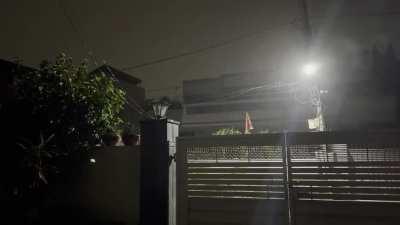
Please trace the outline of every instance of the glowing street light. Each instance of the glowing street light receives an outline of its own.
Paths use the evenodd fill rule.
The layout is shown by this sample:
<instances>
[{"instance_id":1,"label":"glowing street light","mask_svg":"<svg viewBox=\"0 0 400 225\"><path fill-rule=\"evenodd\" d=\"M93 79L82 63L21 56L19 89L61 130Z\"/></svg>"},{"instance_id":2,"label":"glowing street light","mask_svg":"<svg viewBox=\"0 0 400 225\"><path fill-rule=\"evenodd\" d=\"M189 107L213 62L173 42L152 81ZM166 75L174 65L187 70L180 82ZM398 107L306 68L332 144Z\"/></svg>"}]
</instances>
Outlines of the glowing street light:
<instances>
[{"instance_id":1,"label":"glowing street light","mask_svg":"<svg viewBox=\"0 0 400 225\"><path fill-rule=\"evenodd\" d=\"M309 64L305 64L302 68L302 73L306 76L308 77L315 76L318 72L320 68L320 66L316 63L307 63Z\"/></svg>"},{"instance_id":2,"label":"glowing street light","mask_svg":"<svg viewBox=\"0 0 400 225\"><path fill-rule=\"evenodd\" d=\"M320 131L325 131L325 126L326 126L323 114L321 95L326 93L328 92L324 90L320 90L318 86L317 81L313 79L314 80L307 80L310 84L312 89L311 94L311 98L313 105L317 107L316 118L313 120L317 120L317 130ZM304 65L301 69L301 71L302 75L308 78L314 77L318 74L320 70L320 66L318 63L312 62Z\"/></svg>"}]
</instances>

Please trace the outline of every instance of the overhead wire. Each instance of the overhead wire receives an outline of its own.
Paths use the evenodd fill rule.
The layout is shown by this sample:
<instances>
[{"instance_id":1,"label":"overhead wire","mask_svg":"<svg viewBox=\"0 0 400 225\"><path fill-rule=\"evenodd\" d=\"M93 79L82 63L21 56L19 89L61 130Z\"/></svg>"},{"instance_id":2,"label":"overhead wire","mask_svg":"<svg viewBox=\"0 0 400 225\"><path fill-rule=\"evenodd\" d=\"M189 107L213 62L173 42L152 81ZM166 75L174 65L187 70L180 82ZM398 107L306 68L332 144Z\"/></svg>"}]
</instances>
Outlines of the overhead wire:
<instances>
[{"instance_id":1,"label":"overhead wire","mask_svg":"<svg viewBox=\"0 0 400 225\"><path fill-rule=\"evenodd\" d=\"M291 93L295 89L291 89L301 84L298 82L283 83L281 82L273 82L275 83L271 83L258 86L252 87L229 93L228 95L225 95L221 97L215 98L205 98L199 101L196 101L196 104L207 103L215 103L231 99L237 98L250 93L253 91L262 90L276 90L283 91L287 93Z\"/></svg>"},{"instance_id":2,"label":"overhead wire","mask_svg":"<svg viewBox=\"0 0 400 225\"><path fill-rule=\"evenodd\" d=\"M122 68L123 71L133 70L157 64L173 60L184 57L199 54L211 50L226 46L231 44L235 42L241 41L249 38L254 37L263 33L268 32L290 26L294 25L300 19L296 18L291 21L287 23L277 26L271 27L267 29L249 34L245 34L240 36L204 47L185 52L175 55L161 58L138 64ZM273 89L280 88L269 84L259 86L250 88L245 90L241 90L238 92L234 92L230 95L215 99L212 101L220 101L226 99L232 98L239 97L253 91L260 89ZM86 42L73 22L68 13L62 1L63 0L58 0L59 5L63 12L64 17L70 25L73 30L79 38L82 45L86 50L88 47ZM391 12L379 13L374 14L362 15L346 15L349 16L375 16L396 15L400 15L400 11L395 11ZM129 102L133 102L134 106L130 106L141 114L142 114L146 111L133 99L130 99ZM183 87L175 86L177 87L170 88L154 89L149 91L157 91L177 89ZM108 71L115 76L115 74L106 66ZM324 18L314 16L311 18ZM97 61L94 59L95 64L97 65ZM93 54L89 55L94 58ZM346 16L345 14L340 16Z\"/></svg>"},{"instance_id":3,"label":"overhead wire","mask_svg":"<svg viewBox=\"0 0 400 225\"><path fill-rule=\"evenodd\" d=\"M167 90L175 90L179 89L178 90L183 88L182 86L178 85L176 86L172 86L163 88L151 89L147 90L147 92L157 92Z\"/></svg>"},{"instance_id":4,"label":"overhead wire","mask_svg":"<svg viewBox=\"0 0 400 225\"><path fill-rule=\"evenodd\" d=\"M57 0L58 5L61 10L63 15L67 22L70 26L73 31L78 38L81 43L82 46L85 50L88 47L86 42L82 36L79 30L75 24L74 23L72 19L69 15L67 11L66 7L64 4L63 0Z\"/></svg>"},{"instance_id":5,"label":"overhead wire","mask_svg":"<svg viewBox=\"0 0 400 225\"><path fill-rule=\"evenodd\" d=\"M75 34L79 39L83 48L89 52L88 56L89 55L96 66L98 65L96 58L93 53L89 48L87 42L83 37L80 32L78 28L74 23L72 19L69 15L65 6L63 3L63 0L57 0L59 6L65 19ZM134 110L141 115L143 115L148 116L143 108L138 104L136 100L129 96L126 96L127 100L126 103L128 107ZM108 73L112 76L114 80L118 81L114 72L110 69L108 65L105 66L105 67Z\"/></svg>"},{"instance_id":6,"label":"overhead wire","mask_svg":"<svg viewBox=\"0 0 400 225\"><path fill-rule=\"evenodd\" d=\"M289 27L295 24L297 20L296 18L292 20L292 21L265 29L261 31L255 32L248 34L244 34L234 38L209 45L205 47L200 48L189 51L174 55L152 60L142 63L122 68L123 71L128 71L137 69L157 64L169 61L188 56L196 55L204 52L222 47L232 44L232 43L240 41L251 38L264 33L273 31L279 29L284 29L285 27Z\"/></svg>"},{"instance_id":7,"label":"overhead wire","mask_svg":"<svg viewBox=\"0 0 400 225\"><path fill-rule=\"evenodd\" d=\"M165 57L134 65L122 68L122 70L127 71L133 70L165 62L169 61L188 56L195 55L200 53L229 45L233 43L259 35L263 33L268 32L279 29L283 29L283 27L292 26L296 24L301 19L295 18L288 23L283 24L265 29L261 31L255 32L250 34L246 34L227 40L197 49L181 53L176 55L170 56ZM367 17L371 16L375 17L380 16L395 16L400 15L400 11L391 11L389 12L379 13L375 13L356 15L341 15L341 17ZM324 16L312 16L313 19L318 19L325 18Z\"/></svg>"},{"instance_id":8,"label":"overhead wire","mask_svg":"<svg viewBox=\"0 0 400 225\"><path fill-rule=\"evenodd\" d=\"M126 95L126 103L130 108L135 110L135 111L141 115L148 117L146 110L138 103L137 102L135 99L128 95ZM108 65L105 65L105 67L110 74L114 79L115 81L119 83L120 82L116 77L115 73L110 69Z\"/></svg>"}]
</instances>

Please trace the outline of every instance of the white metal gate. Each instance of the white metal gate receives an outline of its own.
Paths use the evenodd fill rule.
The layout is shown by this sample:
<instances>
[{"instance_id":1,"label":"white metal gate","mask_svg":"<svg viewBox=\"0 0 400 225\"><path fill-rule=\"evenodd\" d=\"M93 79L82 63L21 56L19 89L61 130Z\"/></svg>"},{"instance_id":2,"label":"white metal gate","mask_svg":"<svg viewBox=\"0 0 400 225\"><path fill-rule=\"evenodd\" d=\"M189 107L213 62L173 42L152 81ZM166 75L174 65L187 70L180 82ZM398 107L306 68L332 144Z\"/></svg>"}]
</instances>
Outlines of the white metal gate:
<instances>
[{"instance_id":1,"label":"white metal gate","mask_svg":"<svg viewBox=\"0 0 400 225\"><path fill-rule=\"evenodd\" d=\"M177 221L179 225L192 224L320 224L344 215L350 216L349 210L353 211L352 217L362 224L363 218L370 221L369 215L387 219L397 216L396 210L400 210L400 142L398 133L362 133L326 132L324 133L299 133L232 136L218 136L195 138L178 138L177 145ZM321 215L329 215L320 220ZM331 224L344 224L339 221ZM391 224L389 220L384 224Z\"/></svg>"}]
</instances>

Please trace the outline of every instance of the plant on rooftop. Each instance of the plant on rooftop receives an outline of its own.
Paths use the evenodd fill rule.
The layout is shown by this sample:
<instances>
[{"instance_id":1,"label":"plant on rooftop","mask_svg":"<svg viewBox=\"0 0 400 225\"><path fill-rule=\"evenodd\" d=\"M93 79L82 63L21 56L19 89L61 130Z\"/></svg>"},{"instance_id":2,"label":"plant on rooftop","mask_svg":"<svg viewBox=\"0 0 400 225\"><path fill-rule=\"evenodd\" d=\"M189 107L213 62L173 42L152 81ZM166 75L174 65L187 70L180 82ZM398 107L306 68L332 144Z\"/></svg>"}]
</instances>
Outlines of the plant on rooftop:
<instances>
[{"instance_id":1,"label":"plant on rooftop","mask_svg":"<svg viewBox=\"0 0 400 225\"><path fill-rule=\"evenodd\" d=\"M211 135L238 135L242 134L239 129L235 128L221 128L217 130Z\"/></svg>"}]
</instances>

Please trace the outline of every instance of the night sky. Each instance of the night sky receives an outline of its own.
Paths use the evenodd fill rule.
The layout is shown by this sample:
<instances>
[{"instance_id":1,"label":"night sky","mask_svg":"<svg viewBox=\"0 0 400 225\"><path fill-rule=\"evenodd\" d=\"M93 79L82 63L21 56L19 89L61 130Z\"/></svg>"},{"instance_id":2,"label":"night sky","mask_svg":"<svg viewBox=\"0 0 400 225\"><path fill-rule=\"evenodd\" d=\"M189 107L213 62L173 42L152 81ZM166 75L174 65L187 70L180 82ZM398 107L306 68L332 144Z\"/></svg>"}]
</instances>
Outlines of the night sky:
<instances>
[{"instance_id":1,"label":"night sky","mask_svg":"<svg viewBox=\"0 0 400 225\"><path fill-rule=\"evenodd\" d=\"M65 52L70 55L77 61L82 58L90 51L99 63L105 61L118 68L125 68L162 58L177 55L238 38L238 40L216 48L193 55L133 70L126 71L143 80L148 96L152 97L162 95L179 96L182 91L175 86L181 86L181 81L187 79L214 77L224 73L233 73L247 71L269 71L284 68L284 73L293 73L301 60L302 31L300 27L298 4L297 0L196 0L177 0L171 1L151 0L131 1L115 0L111 1L91 0L2 0L0 7L0 28L0 58L11 60L18 56L26 65L36 66L40 60L54 57L59 52ZM315 53L325 62L335 62L339 59L353 58L364 48L371 47L375 42L383 46L393 42L399 53L400 45L400 0L309 0L311 19L315 36Z\"/></svg>"}]
</instances>

